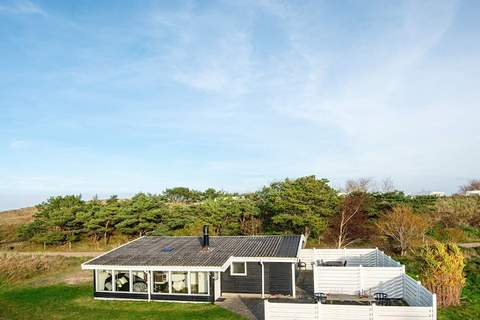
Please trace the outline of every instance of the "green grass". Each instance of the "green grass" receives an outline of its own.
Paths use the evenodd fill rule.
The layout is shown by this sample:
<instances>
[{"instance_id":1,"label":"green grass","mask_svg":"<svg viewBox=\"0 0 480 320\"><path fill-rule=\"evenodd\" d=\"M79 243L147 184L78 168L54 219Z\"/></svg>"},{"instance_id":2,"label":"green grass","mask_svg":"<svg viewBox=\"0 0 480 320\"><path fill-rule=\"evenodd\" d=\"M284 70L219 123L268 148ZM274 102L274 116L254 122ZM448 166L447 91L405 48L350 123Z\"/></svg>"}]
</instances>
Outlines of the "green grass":
<instances>
[{"instance_id":1,"label":"green grass","mask_svg":"<svg viewBox=\"0 0 480 320\"><path fill-rule=\"evenodd\" d=\"M438 320L467 320L480 319L480 287L473 288L468 285L463 291L464 298L461 306L442 309L438 310Z\"/></svg>"},{"instance_id":2,"label":"green grass","mask_svg":"<svg viewBox=\"0 0 480 320\"><path fill-rule=\"evenodd\" d=\"M172 319L176 320L187 319L241 319L243 318L213 304L193 304L132 301L102 301L93 299L91 285L72 286L62 285L33 288L29 287L14 287L10 289L0 289L0 319L4 320L27 319L50 319L55 320L62 319L75 320L86 319L90 320L95 319L158 319L167 320Z\"/></svg>"}]
</instances>

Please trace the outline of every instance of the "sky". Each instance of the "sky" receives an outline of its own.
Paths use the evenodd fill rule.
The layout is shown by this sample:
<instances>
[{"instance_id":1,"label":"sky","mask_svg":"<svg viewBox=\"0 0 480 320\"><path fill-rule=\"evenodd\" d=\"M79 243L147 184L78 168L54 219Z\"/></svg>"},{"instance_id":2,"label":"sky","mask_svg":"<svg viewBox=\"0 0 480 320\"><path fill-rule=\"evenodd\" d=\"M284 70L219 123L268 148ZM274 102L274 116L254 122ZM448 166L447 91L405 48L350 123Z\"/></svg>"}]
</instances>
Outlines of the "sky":
<instances>
[{"instance_id":1,"label":"sky","mask_svg":"<svg viewBox=\"0 0 480 320\"><path fill-rule=\"evenodd\" d=\"M183 186L198 189L212 187L229 191L254 191L273 181L313 174L330 180L332 187L339 188L350 178L370 177L379 180L390 177L398 188L410 193L434 191L454 192L471 178L480 178L480 18L480 1L248 1L93 1L0 0L0 210L37 204L53 195L67 194L128 196L140 191L158 193L168 187Z\"/></svg>"}]
</instances>

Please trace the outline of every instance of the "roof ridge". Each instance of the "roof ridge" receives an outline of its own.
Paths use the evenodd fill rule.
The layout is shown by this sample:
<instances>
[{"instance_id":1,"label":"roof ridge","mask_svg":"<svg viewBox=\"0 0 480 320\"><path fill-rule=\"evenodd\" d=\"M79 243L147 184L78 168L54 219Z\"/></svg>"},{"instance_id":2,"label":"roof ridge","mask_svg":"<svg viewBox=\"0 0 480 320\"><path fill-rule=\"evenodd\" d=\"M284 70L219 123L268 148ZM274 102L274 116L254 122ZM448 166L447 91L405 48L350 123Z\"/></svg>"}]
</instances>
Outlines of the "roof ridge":
<instances>
[{"instance_id":1,"label":"roof ridge","mask_svg":"<svg viewBox=\"0 0 480 320\"><path fill-rule=\"evenodd\" d=\"M238 237L236 238L243 237L301 237L301 235L220 235L222 236L216 235L210 235L210 238L215 237L219 238L220 237ZM147 235L149 236L144 236L144 238L158 238L162 237L167 238L194 238L203 237L203 235L191 236L170 236L164 235L166 236Z\"/></svg>"}]
</instances>

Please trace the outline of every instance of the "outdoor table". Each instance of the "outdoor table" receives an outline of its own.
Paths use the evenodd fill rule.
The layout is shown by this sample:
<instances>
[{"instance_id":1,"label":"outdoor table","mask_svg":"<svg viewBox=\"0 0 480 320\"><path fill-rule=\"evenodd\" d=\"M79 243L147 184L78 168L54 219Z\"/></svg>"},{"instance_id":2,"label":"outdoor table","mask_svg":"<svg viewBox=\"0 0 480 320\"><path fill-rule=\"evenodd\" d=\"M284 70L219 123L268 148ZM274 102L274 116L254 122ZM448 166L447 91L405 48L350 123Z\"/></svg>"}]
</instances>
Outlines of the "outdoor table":
<instances>
[{"instance_id":1,"label":"outdoor table","mask_svg":"<svg viewBox=\"0 0 480 320\"><path fill-rule=\"evenodd\" d=\"M341 261L324 261L320 263L322 264L320 265L325 266L340 267L345 266L345 261L339 260Z\"/></svg>"},{"instance_id":2,"label":"outdoor table","mask_svg":"<svg viewBox=\"0 0 480 320\"><path fill-rule=\"evenodd\" d=\"M327 301L334 301L345 302L349 301L354 302L365 303L370 304L375 303L376 299L372 296L361 296L357 295L341 294L327 294Z\"/></svg>"}]
</instances>

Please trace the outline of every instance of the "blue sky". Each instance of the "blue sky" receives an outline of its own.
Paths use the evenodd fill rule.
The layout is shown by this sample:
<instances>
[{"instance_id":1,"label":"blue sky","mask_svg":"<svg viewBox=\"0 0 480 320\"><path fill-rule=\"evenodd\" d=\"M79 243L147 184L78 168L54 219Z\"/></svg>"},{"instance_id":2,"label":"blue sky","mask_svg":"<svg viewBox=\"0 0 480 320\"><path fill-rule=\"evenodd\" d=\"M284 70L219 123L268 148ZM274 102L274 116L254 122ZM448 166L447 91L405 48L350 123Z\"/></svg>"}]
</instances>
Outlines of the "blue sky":
<instances>
[{"instance_id":1,"label":"blue sky","mask_svg":"<svg viewBox=\"0 0 480 320\"><path fill-rule=\"evenodd\" d=\"M178 185L201 189L211 186L231 191L249 191L275 180L313 174L330 179L334 187L341 187L348 178L371 177L379 180L390 176L397 187L412 193L427 191L456 191L459 185L480 175L480 88L480 1L78 1L0 0L0 209L31 205L55 194L80 193L88 198L94 194L126 196L139 191L160 193L164 188Z\"/></svg>"}]
</instances>

